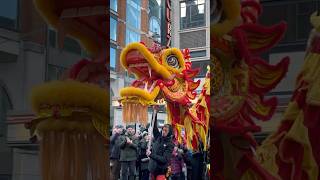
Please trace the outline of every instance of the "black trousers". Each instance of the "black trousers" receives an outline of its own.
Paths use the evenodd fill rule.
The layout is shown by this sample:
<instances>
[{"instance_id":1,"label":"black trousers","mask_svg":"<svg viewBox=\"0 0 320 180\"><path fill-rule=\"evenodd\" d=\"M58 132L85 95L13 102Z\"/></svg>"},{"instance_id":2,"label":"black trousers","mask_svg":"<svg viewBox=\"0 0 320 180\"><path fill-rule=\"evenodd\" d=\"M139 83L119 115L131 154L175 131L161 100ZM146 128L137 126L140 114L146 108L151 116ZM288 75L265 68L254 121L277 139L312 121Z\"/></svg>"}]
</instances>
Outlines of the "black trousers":
<instances>
[{"instance_id":1,"label":"black trousers","mask_svg":"<svg viewBox=\"0 0 320 180\"><path fill-rule=\"evenodd\" d=\"M120 173L121 165L119 160L117 159L111 159L110 161L112 162L113 166L111 170L111 176L110 174L111 180L118 180L120 177Z\"/></svg>"},{"instance_id":2,"label":"black trousers","mask_svg":"<svg viewBox=\"0 0 320 180\"><path fill-rule=\"evenodd\" d=\"M180 173L179 173L171 175L171 180L185 180L185 176L183 172L182 172Z\"/></svg>"},{"instance_id":3,"label":"black trousers","mask_svg":"<svg viewBox=\"0 0 320 180\"><path fill-rule=\"evenodd\" d=\"M149 173L148 169L144 170L141 170L141 175L140 180L149 180L150 173Z\"/></svg>"},{"instance_id":4,"label":"black trousers","mask_svg":"<svg viewBox=\"0 0 320 180\"><path fill-rule=\"evenodd\" d=\"M174 174L171 176L171 180L182 180L181 175L179 172L178 174Z\"/></svg>"},{"instance_id":5,"label":"black trousers","mask_svg":"<svg viewBox=\"0 0 320 180\"><path fill-rule=\"evenodd\" d=\"M121 180L133 180L135 179L136 169L136 161L124 161L122 162L121 163Z\"/></svg>"}]
</instances>

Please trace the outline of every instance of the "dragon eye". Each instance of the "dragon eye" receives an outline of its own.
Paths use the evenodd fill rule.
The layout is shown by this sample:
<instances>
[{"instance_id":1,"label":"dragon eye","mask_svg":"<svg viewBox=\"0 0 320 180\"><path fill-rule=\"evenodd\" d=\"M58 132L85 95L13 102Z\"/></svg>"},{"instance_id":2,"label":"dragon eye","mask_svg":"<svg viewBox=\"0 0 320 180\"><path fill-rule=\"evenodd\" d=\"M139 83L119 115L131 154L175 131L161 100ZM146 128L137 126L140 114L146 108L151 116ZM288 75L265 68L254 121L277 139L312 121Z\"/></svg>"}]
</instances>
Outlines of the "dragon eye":
<instances>
[{"instance_id":1,"label":"dragon eye","mask_svg":"<svg viewBox=\"0 0 320 180\"><path fill-rule=\"evenodd\" d=\"M166 60L168 65L174 68L175 68L179 69L180 67L179 62L176 56L172 55L171 55L169 56L168 56Z\"/></svg>"}]
</instances>

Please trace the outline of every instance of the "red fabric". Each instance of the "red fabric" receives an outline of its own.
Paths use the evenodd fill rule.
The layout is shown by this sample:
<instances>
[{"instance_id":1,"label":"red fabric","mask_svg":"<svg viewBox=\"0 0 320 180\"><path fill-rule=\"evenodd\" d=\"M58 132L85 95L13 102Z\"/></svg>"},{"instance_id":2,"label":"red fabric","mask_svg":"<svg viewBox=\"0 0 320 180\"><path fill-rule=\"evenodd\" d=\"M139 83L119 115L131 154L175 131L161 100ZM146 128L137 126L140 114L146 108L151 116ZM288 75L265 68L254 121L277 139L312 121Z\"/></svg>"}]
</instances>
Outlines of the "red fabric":
<instances>
[{"instance_id":1,"label":"red fabric","mask_svg":"<svg viewBox=\"0 0 320 180\"><path fill-rule=\"evenodd\" d=\"M268 27L263 26L258 24L249 23L241 25L235 28L231 33L234 39L237 39L236 48L238 51L239 58L244 57L246 60L246 58L251 56L254 54L256 54L264 52L268 50L278 43L282 38L284 34L287 27L286 23L282 22L281 23ZM256 39L268 39L266 38L271 38L273 39L264 44L261 44L259 48L251 48L250 50L249 44L251 44Z\"/></svg>"},{"instance_id":2,"label":"red fabric","mask_svg":"<svg viewBox=\"0 0 320 180\"><path fill-rule=\"evenodd\" d=\"M282 143L280 139L277 145L279 149L279 153L277 157L277 162L279 169L279 175L283 178L281 179L296 180L308 180L308 179L305 174L306 173L302 171L302 166L301 168L303 157L303 147L302 145L295 142L287 139L287 140L283 141Z\"/></svg>"},{"instance_id":3,"label":"red fabric","mask_svg":"<svg viewBox=\"0 0 320 180\"><path fill-rule=\"evenodd\" d=\"M241 2L242 10L243 8L247 8L251 7L249 8L254 8L258 13L259 16L262 12L262 9L260 3L256 1L252 0L246 0Z\"/></svg>"},{"instance_id":4,"label":"red fabric","mask_svg":"<svg viewBox=\"0 0 320 180\"><path fill-rule=\"evenodd\" d=\"M319 106L307 105L304 109L304 125L310 129L311 128L315 128L319 125L320 115L320 108Z\"/></svg>"},{"instance_id":5,"label":"red fabric","mask_svg":"<svg viewBox=\"0 0 320 180\"><path fill-rule=\"evenodd\" d=\"M84 59L80 61L74 65L73 65L71 69L70 68L69 78L74 79L78 78L77 77L77 76L83 67L85 67L88 63L89 65L90 61L86 59Z\"/></svg>"},{"instance_id":6,"label":"red fabric","mask_svg":"<svg viewBox=\"0 0 320 180\"><path fill-rule=\"evenodd\" d=\"M55 0L53 5L55 8L53 13L59 18L63 10L69 9L72 8L91 7L96 6L104 6L106 9L108 5L107 1L103 0ZM77 21L87 28L93 29L97 34L104 39L108 38L107 37L107 33L105 25L101 22L105 22L107 18L103 15L92 15L90 16L84 16L80 18L78 17L74 17L73 20Z\"/></svg>"},{"instance_id":7,"label":"red fabric","mask_svg":"<svg viewBox=\"0 0 320 180\"><path fill-rule=\"evenodd\" d=\"M245 22L248 22L248 18L252 23L256 23L257 19L257 17L253 14L252 13L252 12L247 11L243 11L242 10L241 15Z\"/></svg>"},{"instance_id":8,"label":"red fabric","mask_svg":"<svg viewBox=\"0 0 320 180\"><path fill-rule=\"evenodd\" d=\"M320 127L319 123L313 128L309 128L308 131L309 138L311 146L312 146L313 154L313 155L318 166L319 168L320 166L320 139L319 137ZM320 176L317 178L320 179ZM319 118L318 121L319 122Z\"/></svg>"},{"instance_id":9,"label":"red fabric","mask_svg":"<svg viewBox=\"0 0 320 180\"><path fill-rule=\"evenodd\" d=\"M248 64L250 67L249 74L251 78L250 77L249 88L249 92L252 93L263 94L267 93L274 88L275 88L278 83L283 79L286 74L288 70L289 64L290 62L289 57L284 57L280 62L275 65L271 65L261 58L256 57L252 57L248 60ZM259 72L259 68L262 68L267 70L268 71L273 71L280 74L281 75L276 78L272 79L272 81L268 84L263 84L263 86L257 86L256 82L252 80L260 79L264 79L264 74L262 73L257 73Z\"/></svg>"},{"instance_id":10,"label":"red fabric","mask_svg":"<svg viewBox=\"0 0 320 180\"><path fill-rule=\"evenodd\" d=\"M154 175L151 175L151 179L154 180L166 180L166 179L165 175L158 175L155 179Z\"/></svg>"},{"instance_id":11,"label":"red fabric","mask_svg":"<svg viewBox=\"0 0 320 180\"><path fill-rule=\"evenodd\" d=\"M193 149L198 150L198 144L197 137L194 133L193 138L191 142Z\"/></svg>"},{"instance_id":12,"label":"red fabric","mask_svg":"<svg viewBox=\"0 0 320 180\"><path fill-rule=\"evenodd\" d=\"M213 132L213 135L210 144L214 146L212 147L214 148L210 149L210 159L212 159L212 166L210 169L214 170L212 171L212 175L215 176L217 176L217 173L222 172L223 172L224 164L224 154L222 144L219 137L219 133L216 132L214 128Z\"/></svg>"},{"instance_id":13,"label":"red fabric","mask_svg":"<svg viewBox=\"0 0 320 180\"><path fill-rule=\"evenodd\" d=\"M313 53L316 53L320 54L320 37L315 37L312 42L311 50L309 50Z\"/></svg>"},{"instance_id":14,"label":"red fabric","mask_svg":"<svg viewBox=\"0 0 320 180\"><path fill-rule=\"evenodd\" d=\"M266 107L270 108L270 111L265 115L260 114L255 111L256 106L253 107L246 103L246 108L251 115L259 119L259 120L266 121L270 120L270 119L274 113L276 109L278 102L277 98L275 97L273 97L267 100L263 100L261 96L260 100L260 104ZM249 117L248 119L250 119Z\"/></svg>"},{"instance_id":15,"label":"red fabric","mask_svg":"<svg viewBox=\"0 0 320 180\"><path fill-rule=\"evenodd\" d=\"M176 106L175 103L169 103L168 101L167 105L168 103L168 109L170 110L172 117L172 125L175 125L177 123L181 123L180 120L180 109L178 103Z\"/></svg>"}]
</instances>

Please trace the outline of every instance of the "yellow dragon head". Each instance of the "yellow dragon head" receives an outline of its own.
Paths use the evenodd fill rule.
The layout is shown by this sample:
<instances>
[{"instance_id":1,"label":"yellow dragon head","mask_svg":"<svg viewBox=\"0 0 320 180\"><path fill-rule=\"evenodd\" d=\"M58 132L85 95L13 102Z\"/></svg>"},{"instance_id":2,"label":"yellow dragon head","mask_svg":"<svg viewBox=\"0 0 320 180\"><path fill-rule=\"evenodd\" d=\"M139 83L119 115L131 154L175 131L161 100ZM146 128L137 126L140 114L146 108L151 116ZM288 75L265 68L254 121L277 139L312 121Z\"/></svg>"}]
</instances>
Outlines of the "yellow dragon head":
<instances>
[{"instance_id":1,"label":"yellow dragon head","mask_svg":"<svg viewBox=\"0 0 320 180\"><path fill-rule=\"evenodd\" d=\"M124 114L133 114L125 112L133 106L138 106L142 108L146 108L146 106L156 104L157 100L162 98L171 103L187 106L191 104L191 100L196 97L195 89L199 86L200 81L195 82L192 80L198 72L198 70L192 70L191 65L189 51L185 50L182 51L176 48L163 49L156 45L151 48L147 48L143 43L131 43L122 52L120 56L120 60L123 67L129 72L134 74L137 79L132 83L130 87L126 87L120 90L121 101L124 105ZM131 121L128 119L137 119L136 115L129 117L124 117L124 121ZM145 116L143 118L142 122L146 122Z\"/></svg>"}]
</instances>

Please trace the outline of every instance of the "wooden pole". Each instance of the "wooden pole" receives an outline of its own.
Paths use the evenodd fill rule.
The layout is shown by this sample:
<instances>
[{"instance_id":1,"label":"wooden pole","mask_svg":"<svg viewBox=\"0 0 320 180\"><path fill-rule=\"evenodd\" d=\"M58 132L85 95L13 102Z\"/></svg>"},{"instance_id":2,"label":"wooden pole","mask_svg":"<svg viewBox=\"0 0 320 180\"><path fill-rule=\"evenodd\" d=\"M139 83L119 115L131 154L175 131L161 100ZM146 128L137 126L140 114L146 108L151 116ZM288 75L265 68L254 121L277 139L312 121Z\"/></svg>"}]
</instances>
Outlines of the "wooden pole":
<instances>
[{"instance_id":1,"label":"wooden pole","mask_svg":"<svg viewBox=\"0 0 320 180\"><path fill-rule=\"evenodd\" d=\"M153 135L153 130L156 116L157 112L157 109L155 108L153 108L153 112L151 121L148 131L148 135L150 135L150 139L148 143L148 149L146 150L150 151L151 150L151 146Z\"/></svg>"}]
</instances>

